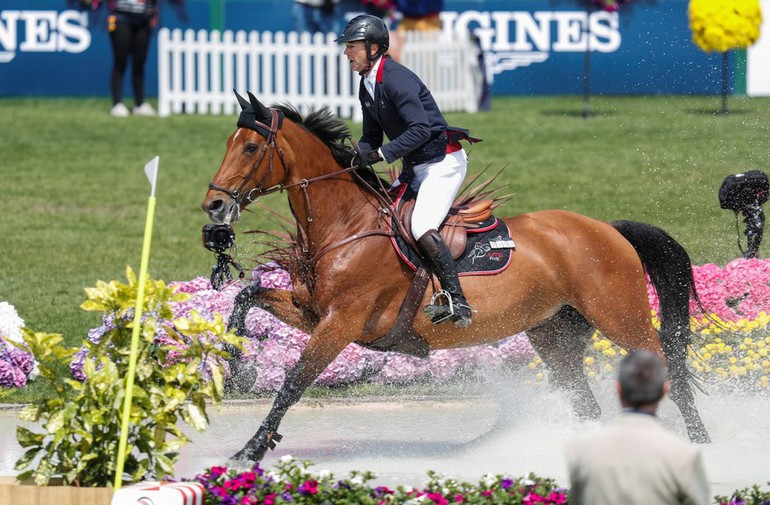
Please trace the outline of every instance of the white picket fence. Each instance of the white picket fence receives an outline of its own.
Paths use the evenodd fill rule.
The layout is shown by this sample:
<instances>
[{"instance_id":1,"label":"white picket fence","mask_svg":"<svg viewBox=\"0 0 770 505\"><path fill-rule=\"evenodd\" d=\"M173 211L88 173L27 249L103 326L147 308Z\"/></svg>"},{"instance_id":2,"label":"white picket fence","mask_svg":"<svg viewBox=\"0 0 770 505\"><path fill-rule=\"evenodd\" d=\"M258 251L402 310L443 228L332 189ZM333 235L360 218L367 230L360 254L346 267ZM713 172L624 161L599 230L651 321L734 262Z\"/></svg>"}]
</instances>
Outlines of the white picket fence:
<instances>
[{"instance_id":1,"label":"white picket fence","mask_svg":"<svg viewBox=\"0 0 770 505\"><path fill-rule=\"evenodd\" d=\"M361 111L357 96L359 76L352 71L340 45L334 42L335 34L322 34L270 32L169 30L163 27L158 37L159 115L166 116L173 114L234 114L239 108L232 89L244 96L250 91L265 104L289 103L304 113L325 106L330 107L339 117L361 120ZM409 32L404 39L401 61L416 72L431 90L442 111L476 111L478 106L479 84L478 50L467 38L455 37L450 40L436 32Z\"/></svg>"}]
</instances>

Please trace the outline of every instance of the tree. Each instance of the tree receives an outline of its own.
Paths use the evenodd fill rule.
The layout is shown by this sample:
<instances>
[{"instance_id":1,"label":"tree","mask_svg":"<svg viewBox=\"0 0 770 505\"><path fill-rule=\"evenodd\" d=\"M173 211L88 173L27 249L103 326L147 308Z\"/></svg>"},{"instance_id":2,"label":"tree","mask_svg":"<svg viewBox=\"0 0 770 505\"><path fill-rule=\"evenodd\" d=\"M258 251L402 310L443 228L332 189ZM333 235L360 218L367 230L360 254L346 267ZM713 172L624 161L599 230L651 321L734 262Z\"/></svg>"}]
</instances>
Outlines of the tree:
<instances>
[{"instance_id":1,"label":"tree","mask_svg":"<svg viewBox=\"0 0 770 505\"><path fill-rule=\"evenodd\" d=\"M759 37L762 20L762 15L759 0L690 0L689 7L689 14L690 26L695 44L705 52L721 52L723 56L722 67L722 108L721 113L727 113L728 61L728 51L736 49L744 49L756 42Z\"/></svg>"}]
</instances>

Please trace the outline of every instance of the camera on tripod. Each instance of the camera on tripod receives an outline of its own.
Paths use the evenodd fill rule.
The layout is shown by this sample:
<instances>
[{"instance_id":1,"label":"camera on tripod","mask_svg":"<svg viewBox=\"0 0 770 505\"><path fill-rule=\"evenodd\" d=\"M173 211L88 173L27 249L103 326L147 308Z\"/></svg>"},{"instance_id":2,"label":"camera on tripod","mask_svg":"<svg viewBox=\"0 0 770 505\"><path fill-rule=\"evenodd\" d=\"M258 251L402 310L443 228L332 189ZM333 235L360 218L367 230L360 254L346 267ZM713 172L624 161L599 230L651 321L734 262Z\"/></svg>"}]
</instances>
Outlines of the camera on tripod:
<instances>
[{"instance_id":1,"label":"camera on tripod","mask_svg":"<svg viewBox=\"0 0 770 505\"><path fill-rule=\"evenodd\" d=\"M205 224L202 229L202 234L203 244L206 249L216 252L221 253L230 248L234 245L235 237L233 228L228 224Z\"/></svg>"},{"instance_id":2,"label":"camera on tripod","mask_svg":"<svg viewBox=\"0 0 770 505\"><path fill-rule=\"evenodd\" d=\"M234 246L235 236L233 228L228 224L205 224L202 229L202 238L204 247L209 250L217 253L217 263L212 269L212 273L210 278L212 286L216 291L220 289L233 279L230 270L231 265L239 272L238 278L243 279L245 274L242 267L235 261L233 257L224 252Z\"/></svg>"},{"instance_id":3,"label":"camera on tripod","mask_svg":"<svg viewBox=\"0 0 770 505\"><path fill-rule=\"evenodd\" d=\"M762 240L765 218L761 205L767 202L770 188L767 174L758 170L751 170L746 172L728 176L723 182L719 191L720 208L734 210L736 217L736 227L738 213L741 213L746 227L744 231L747 241L747 248L744 252L739 241L739 248L746 259L759 257L759 248Z\"/></svg>"}]
</instances>

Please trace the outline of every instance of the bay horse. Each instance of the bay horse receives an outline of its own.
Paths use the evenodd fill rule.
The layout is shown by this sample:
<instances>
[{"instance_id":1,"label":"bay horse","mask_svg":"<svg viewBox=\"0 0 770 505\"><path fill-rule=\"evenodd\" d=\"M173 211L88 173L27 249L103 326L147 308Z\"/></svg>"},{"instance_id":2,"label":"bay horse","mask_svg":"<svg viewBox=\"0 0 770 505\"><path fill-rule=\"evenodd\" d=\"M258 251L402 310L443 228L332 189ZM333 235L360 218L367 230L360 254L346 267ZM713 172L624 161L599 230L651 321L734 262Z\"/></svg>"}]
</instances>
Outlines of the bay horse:
<instances>
[{"instance_id":1,"label":"bay horse","mask_svg":"<svg viewBox=\"0 0 770 505\"><path fill-rule=\"evenodd\" d=\"M213 223L228 224L237 220L244 208L259 197L278 191L285 192L297 227L293 290L245 288L235 301L241 311L257 306L311 335L297 364L289 372L259 430L233 458L258 462L281 438L277 431L284 414L349 343L369 344L389 333L415 274L399 257L390 243L388 220L391 211L368 182L377 177L371 169L352 166L353 152L344 142L351 136L348 126L327 108L311 112L304 118L288 104L267 108L251 93L248 101L236 93L242 110L235 131L230 135L221 165L201 205ZM413 320L414 331L423 337L431 350L492 343L524 330L551 374L551 381L566 391L576 414L582 419L597 418L601 413L583 370L584 352L595 328L625 350L649 349L667 361L672 388L669 395L681 412L690 440L701 444L711 441L695 405L686 358L691 336L689 299L696 296L690 258L680 244L658 227L629 221L604 222L564 210L542 210L503 219L516 243L509 268L493 276L462 276L462 287L475 312L470 328L461 329L452 324L435 325L422 313ZM661 302L661 326L658 332L652 324L645 272L649 276ZM431 289L426 291L421 307L429 301Z\"/></svg>"}]
</instances>

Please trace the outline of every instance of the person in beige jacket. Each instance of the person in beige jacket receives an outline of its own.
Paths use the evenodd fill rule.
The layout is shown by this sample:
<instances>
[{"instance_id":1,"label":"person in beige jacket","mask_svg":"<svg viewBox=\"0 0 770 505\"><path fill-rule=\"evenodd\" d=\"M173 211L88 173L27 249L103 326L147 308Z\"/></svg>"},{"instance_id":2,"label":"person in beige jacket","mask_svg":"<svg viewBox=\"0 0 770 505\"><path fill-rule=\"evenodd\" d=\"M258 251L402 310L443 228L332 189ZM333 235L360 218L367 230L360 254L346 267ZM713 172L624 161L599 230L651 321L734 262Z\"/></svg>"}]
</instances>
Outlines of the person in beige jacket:
<instances>
[{"instance_id":1,"label":"person in beige jacket","mask_svg":"<svg viewBox=\"0 0 770 505\"><path fill-rule=\"evenodd\" d=\"M624 412L606 428L579 436L567 445L567 461L571 485L569 500L570 505L636 505L657 505L678 504L709 505L710 501L707 477L699 449L685 440L665 430L656 417L658 402L670 391L666 368L655 353L641 350L630 353L620 365L617 389Z\"/></svg>"}]
</instances>

